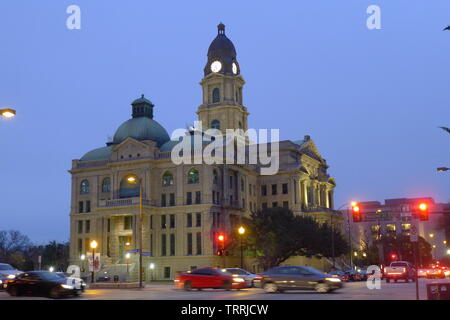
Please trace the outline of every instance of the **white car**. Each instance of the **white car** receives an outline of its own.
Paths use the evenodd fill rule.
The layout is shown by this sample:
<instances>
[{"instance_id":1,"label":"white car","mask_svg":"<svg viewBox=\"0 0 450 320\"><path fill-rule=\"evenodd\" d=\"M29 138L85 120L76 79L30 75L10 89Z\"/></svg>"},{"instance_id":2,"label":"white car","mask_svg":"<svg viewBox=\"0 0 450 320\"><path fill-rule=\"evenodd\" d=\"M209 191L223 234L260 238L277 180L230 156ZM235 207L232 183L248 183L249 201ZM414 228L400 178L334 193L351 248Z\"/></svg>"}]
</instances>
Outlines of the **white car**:
<instances>
[{"instance_id":1,"label":"white car","mask_svg":"<svg viewBox=\"0 0 450 320\"><path fill-rule=\"evenodd\" d=\"M0 290L4 290L5 288L6 281L14 279L16 275L22 273L22 271L20 271L11 266L11 265L3 263L0 263Z\"/></svg>"},{"instance_id":2,"label":"white car","mask_svg":"<svg viewBox=\"0 0 450 320\"><path fill-rule=\"evenodd\" d=\"M235 277L240 277L244 279L247 287L252 287L254 286L254 282L253 282L256 276L256 275L249 272L243 269L239 268L226 268L221 271L227 272L231 274Z\"/></svg>"}]
</instances>

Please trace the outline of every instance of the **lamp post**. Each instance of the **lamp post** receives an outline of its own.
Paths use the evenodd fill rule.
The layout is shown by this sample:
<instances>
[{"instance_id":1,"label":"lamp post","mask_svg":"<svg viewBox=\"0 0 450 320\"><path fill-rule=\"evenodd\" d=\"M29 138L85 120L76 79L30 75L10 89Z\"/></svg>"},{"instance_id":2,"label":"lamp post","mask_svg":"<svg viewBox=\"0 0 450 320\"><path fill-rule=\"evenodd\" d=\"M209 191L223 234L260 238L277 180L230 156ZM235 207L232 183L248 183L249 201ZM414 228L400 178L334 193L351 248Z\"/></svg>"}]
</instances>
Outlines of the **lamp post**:
<instances>
[{"instance_id":1,"label":"lamp post","mask_svg":"<svg viewBox=\"0 0 450 320\"><path fill-rule=\"evenodd\" d=\"M94 239L92 242L91 240L90 246L92 250L92 268L91 279L91 283L94 283L95 281L95 249L96 249L98 245L96 241Z\"/></svg>"},{"instance_id":2,"label":"lamp post","mask_svg":"<svg viewBox=\"0 0 450 320\"><path fill-rule=\"evenodd\" d=\"M130 253L126 253L125 257L127 266L127 271L128 281L129 279L129 265Z\"/></svg>"},{"instance_id":3,"label":"lamp post","mask_svg":"<svg viewBox=\"0 0 450 320\"><path fill-rule=\"evenodd\" d=\"M143 193L142 190L142 178L138 179L134 176L130 176L126 179L129 183L134 184L138 183L139 185L139 220L138 225L139 225L138 229L139 235L139 261L138 265L139 277L139 287L143 289L142 268L142 249L143 245L142 232L142 219L143 221L142 213L143 215L142 204Z\"/></svg>"},{"instance_id":4,"label":"lamp post","mask_svg":"<svg viewBox=\"0 0 450 320\"><path fill-rule=\"evenodd\" d=\"M81 270L84 274L85 270L85 265L84 260L85 262L86 256L83 254L81 254L80 259L82 262Z\"/></svg>"},{"instance_id":5,"label":"lamp post","mask_svg":"<svg viewBox=\"0 0 450 320\"><path fill-rule=\"evenodd\" d=\"M245 233L245 229L242 225L238 230L238 231L240 235L240 261L241 269L243 269L243 236Z\"/></svg>"},{"instance_id":6,"label":"lamp post","mask_svg":"<svg viewBox=\"0 0 450 320\"><path fill-rule=\"evenodd\" d=\"M154 263L150 263L149 267L151 271L151 280L153 281L154 276L153 272L154 274L155 265Z\"/></svg>"},{"instance_id":7,"label":"lamp post","mask_svg":"<svg viewBox=\"0 0 450 320\"><path fill-rule=\"evenodd\" d=\"M15 116L16 115L16 111L15 110L10 108L5 108L7 109L0 109L0 115L6 118L11 118Z\"/></svg>"}]
</instances>

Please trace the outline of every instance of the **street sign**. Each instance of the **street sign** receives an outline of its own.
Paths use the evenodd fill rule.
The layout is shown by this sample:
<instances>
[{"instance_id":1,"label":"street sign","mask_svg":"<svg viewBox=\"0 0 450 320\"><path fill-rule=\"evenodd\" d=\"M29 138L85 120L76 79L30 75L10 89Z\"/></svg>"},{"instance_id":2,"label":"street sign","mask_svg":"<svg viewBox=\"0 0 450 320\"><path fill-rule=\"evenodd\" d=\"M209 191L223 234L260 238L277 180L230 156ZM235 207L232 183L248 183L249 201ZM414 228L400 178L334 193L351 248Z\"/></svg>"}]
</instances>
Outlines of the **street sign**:
<instances>
[{"instance_id":1,"label":"street sign","mask_svg":"<svg viewBox=\"0 0 450 320\"><path fill-rule=\"evenodd\" d=\"M151 256L151 252L142 252L142 256Z\"/></svg>"},{"instance_id":2,"label":"street sign","mask_svg":"<svg viewBox=\"0 0 450 320\"><path fill-rule=\"evenodd\" d=\"M410 239L411 242L418 242L418 233L417 228L414 224L411 228Z\"/></svg>"}]
</instances>

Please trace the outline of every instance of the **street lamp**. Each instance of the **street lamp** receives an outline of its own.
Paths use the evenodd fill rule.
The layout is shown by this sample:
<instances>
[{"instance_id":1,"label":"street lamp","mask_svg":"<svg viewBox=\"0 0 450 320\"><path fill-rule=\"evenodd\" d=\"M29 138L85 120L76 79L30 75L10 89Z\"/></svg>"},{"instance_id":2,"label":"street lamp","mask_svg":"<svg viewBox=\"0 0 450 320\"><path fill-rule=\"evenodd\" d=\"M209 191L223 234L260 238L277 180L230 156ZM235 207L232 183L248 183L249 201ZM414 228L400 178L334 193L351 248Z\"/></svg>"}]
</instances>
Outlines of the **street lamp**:
<instances>
[{"instance_id":1,"label":"street lamp","mask_svg":"<svg viewBox=\"0 0 450 320\"><path fill-rule=\"evenodd\" d=\"M238 231L240 235L240 261L241 269L243 269L243 236L245 233L245 229L242 225L238 230Z\"/></svg>"},{"instance_id":2,"label":"street lamp","mask_svg":"<svg viewBox=\"0 0 450 320\"><path fill-rule=\"evenodd\" d=\"M91 279L91 283L94 283L95 281L95 249L97 248L98 244L94 239L92 242L91 240L90 246L92 250L92 270Z\"/></svg>"},{"instance_id":3,"label":"street lamp","mask_svg":"<svg viewBox=\"0 0 450 320\"><path fill-rule=\"evenodd\" d=\"M143 248L142 225L143 216L142 203L143 194L142 189L142 179L138 179L135 175L131 175L127 177L127 181L132 184L139 184L139 226L138 230L139 234L139 261L138 265L139 269L139 287L143 289L142 268L142 246Z\"/></svg>"},{"instance_id":4,"label":"street lamp","mask_svg":"<svg viewBox=\"0 0 450 320\"><path fill-rule=\"evenodd\" d=\"M81 268L82 270L80 271L85 272L85 265L84 267L85 263L84 262L86 258L85 254L81 254L80 259L82 262L82 268Z\"/></svg>"},{"instance_id":5,"label":"street lamp","mask_svg":"<svg viewBox=\"0 0 450 320\"><path fill-rule=\"evenodd\" d=\"M447 249L447 255L450 255L450 249Z\"/></svg>"},{"instance_id":6,"label":"street lamp","mask_svg":"<svg viewBox=\"0 0 450 320\"><path fill-rule=\"evenodd\" d=\"M15 116L16 115L16 111L15 110L10 108L5 108L7 109L0 109L0 115L6 118L11 118Z\"/></svg>"},{"instance_id":7,"label":"street lamp","mask_svg":"<svg viewBox=\"0 0 450 320\"><path fill-rule=\"evenodd\" d=\"M149 267L151 271L151 279L153 282L154 275L153 275L155 267L155 264L154 263L150 263Z\"/></svg>"},{"instance_id":8,"label":"street lamp","mask_svg":"<svg viewBox=\"0 0 450 320\"><path fill-rule=\"evenodd\" d=\"M126 253L125 257L127 266L127 273L129 279L129 265L130 253Z\"/></svg>"},{"instance_id":9,"label":"street lamp","mask_svg":"<svg viewBox=\"0 0 450 320\"><path fill-rule=\"evenodd\" d=\"M430 238L433 238L434 236L433 232L432 234L431 232L429 235Z\"/></svg>"},{"instance_id":10,"label":"street lamp","mask_svg":"<svg viewBox=\"0 0 450 320\"><path fill-rule=\"evenodd\" d=\"M54 271L54 267L52 265L49 269L49 272L53 272Z\"/></svg>"}]
</instances>

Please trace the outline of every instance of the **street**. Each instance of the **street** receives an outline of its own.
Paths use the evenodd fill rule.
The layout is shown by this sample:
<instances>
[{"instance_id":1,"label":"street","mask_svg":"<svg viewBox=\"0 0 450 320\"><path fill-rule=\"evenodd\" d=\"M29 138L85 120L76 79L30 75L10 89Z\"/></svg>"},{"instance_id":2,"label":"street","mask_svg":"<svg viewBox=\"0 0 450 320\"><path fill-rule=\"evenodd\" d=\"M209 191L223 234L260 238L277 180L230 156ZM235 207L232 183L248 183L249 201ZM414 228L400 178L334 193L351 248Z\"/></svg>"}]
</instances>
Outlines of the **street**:
<instances>
[{"instance_id":1,"label":"street","mask_svg":"<svg viewBox=\"0 0 450 320\"><path fill-rule=\"evenodd\" d=\"M92 290L88 289L82 296L75 298L68 298L72 300L415 300L415 283L407 283L401 282L388 284L383 281L380 289L369 290L366 286L366 282L355 282L345 283L344 288L333 293L322 294L311 291L291 291L283 293L269 294L264 293L262 289L256 288L229 291L208 289L200 291L194 290L189 292L179 289L174 288L172 284L153 284L147 285L145 289L98 289ZM0 300L25 300L48 299L40 297L11 297L7 292L0 292ZM420 300L427 300L426 288L426 284L437 280L419 279ZM439 280L439 282L450 282L450 280Z\"/></svg>"}]
</instances>

